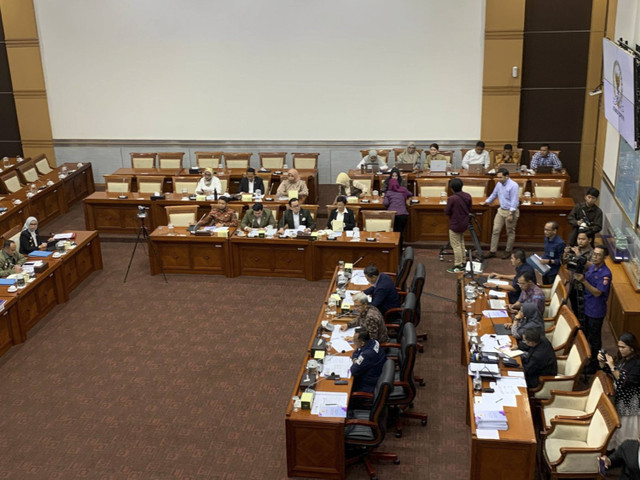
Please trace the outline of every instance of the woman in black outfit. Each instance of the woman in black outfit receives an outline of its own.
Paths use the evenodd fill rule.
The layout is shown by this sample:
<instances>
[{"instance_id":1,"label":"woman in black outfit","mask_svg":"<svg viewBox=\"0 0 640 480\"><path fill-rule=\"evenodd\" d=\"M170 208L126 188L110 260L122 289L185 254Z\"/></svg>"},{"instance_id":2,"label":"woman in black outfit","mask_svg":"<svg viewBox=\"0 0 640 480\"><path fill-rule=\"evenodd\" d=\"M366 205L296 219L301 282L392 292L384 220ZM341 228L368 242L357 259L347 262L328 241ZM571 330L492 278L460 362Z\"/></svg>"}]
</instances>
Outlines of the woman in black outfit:
<instances>
[{"instance_id":1,"label":"woman in black outfit","mask_svg":"<svg viewBox=\"0 0 640 480\"><path fill-rule=\"evenodd\" d=\"M341 195L337 197L336 201L337 207L330 212L328 221L327 226L328 229L333 229L332 222L340 216L343 223L344 230L347 231L353 230L356 225L355 215L353 211L346 208L347 201L346 197Z\"/></svg>"},{"instance_id":2,"label":"woman in black outfit","mask_svg":"<svg viewBox=\"0 0 640 480\"><path fill-rule=\"evenodd\" d=\"M51 241L53 239L46 240L38 235L38 222L36 218L32 216L27 218L27 219L20 234L20 240L19 242L20 246L19 250L23 255L27 255L35 250L46 250L47 246L47 241Z\"/></svg>"}]
</instances>

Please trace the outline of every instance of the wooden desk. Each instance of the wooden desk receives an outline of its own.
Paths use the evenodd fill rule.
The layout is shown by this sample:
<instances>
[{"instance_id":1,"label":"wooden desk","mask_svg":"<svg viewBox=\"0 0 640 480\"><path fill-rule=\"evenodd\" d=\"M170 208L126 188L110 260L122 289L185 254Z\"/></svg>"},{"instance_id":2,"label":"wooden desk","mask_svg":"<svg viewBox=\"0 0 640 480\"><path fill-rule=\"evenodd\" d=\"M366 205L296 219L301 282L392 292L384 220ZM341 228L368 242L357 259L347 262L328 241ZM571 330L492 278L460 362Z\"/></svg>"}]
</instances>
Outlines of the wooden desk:
<instances>
[{"instance_id":1,"label":"wooden desk","mask_svg":"<svg viewBox=\"0 0 640 480\"><path fill-rule=\"evenodd\" d=\"M60 273L62 284L62 301L68 301L70 293L83 281L92 273L103 268L100 239L97 231L75 231L76 237L74 240L76 247L72 249L57 261L61 264Z\"/></svg>"},{"instance_id":2,"label":"wooden desk","mask_svg":"<svg viewBox=\"0 0 640 480\"><path fill-rule=\"evenodd\" d=\"M314 251L315 279L331 278L335 270L338 261L343 260L347 263L352 263L364 256L358 265L365 266L375 262L380 272L397 272L399 260L399 233L393 232L383 232L375 233L361 232L361 242L351 242L352 238L347 237L345 233L335 241L328 240L324 237L315 241L313 245ZM377 242L365 242L367 237L377 238Z\"/></svg>"},{"instance_id":3,"label":"wooden desk","mask_svg":"<svg viewBox=\"0 0 640 480\"><path fill-rule=\"evenodd\" d=\"M572 229L567 220L567 217L575 205L574 200L568 197L556 198L558 199L544 198L536 198L536 201L543 201L543 205L525 205L521 204L519 208L520 214L516 229L516 242L521 243L544 243L544 224L550 221L556 221L559 226L557 234L562 238L567 239ZM503 231L502 236L506 242L506 232Z\"/></svg>"},{"instance_id":4,"label":"wooden desk","mask_svg":"<svg viewBox=\"0 0 640 480\"><path fill-rule=\"evenodd\" d=\"M175 233L171 236L167 226L159 226L150 236L162 263L164 273L174 273L217 274L232 276L228 239L224 237L210 236L199 236L191 235L185 227L175 227ZM161 273L156 260L151 249L149 249L149 257L151 276ZM234 232L236 228L230 228L230 234Z\"/></svg>"},{"instance_id":5,"label":"wooden desk","mask_svg":"<svg viewBox=\"0 0 640 480\"><path fill-rule=\"evenodd\" d=\"M499 478L512 478L516 480L532 480L535 474L536 446L536 439L531 410L526 389L520 388L521 394L516 397L518 407L504 407L508 423L508 430L499 432L500 440L481 439L477 437L474 414L475 396L473 392L472 379L469 375L467 381L467 422L470 426L472 435L471 471L470 478L474 480L493 480ZM461 343L462 353L462 363L466 369L470 359L467 334L466 311L461 315L462 329ZM478 336L495 333L491 319L483 316L478 325ZM484 295L476 300L471 308L474 314L481 314L482 310L488 308L487 297ZM501 375L507 375L508 369L501 365ZM464 295L461 290L466 282L460 281L459 294ZM493 320L502 323L507 323L509 318ZM483 388L489 386L489 382L483 381Z\"/></svg>"},{"instance_id":6,"label":"wooden desk","mask_svg":"<svg viewBox=\"0 0 640 480\"><path fill-rule=\"evenodd\" d=\"M618 339L621 334L625 332L630 332L640 339L640 296L630 281L623 265L614 263L610 257L606 257L605 262L612 273L612 280L607 309L607 318L609 322L615 338Z\"/></svg>"},{"instance_id":7,"label":"wooden desk","mask_svg":"<svg viewBox=\"0 0 640 480\"><path fill-rule=\"evenodd\" d=\"M0 314L0 356L10 349L11 346L19 344L23 341L19 331L18 319L17 298L6 296L4 297L0 297L0 300L5 300L4 308Z\"/></svg>"},{"instance_id":8,"label":"wooden desk","mask_svg":"<svg viewBox=\"0 0 640 480\"><path fill-rule=\"evenodd\" d=\"M147 169L143 168L119 168L111 175L131 178L131 187L132 191L138 191L138 186L137 177L142 176L164 176L163 189L164 192L173 192L173 188L172 177L179 176L182 169L167 169L151 168Z\"/></svg>"}]
</instances>

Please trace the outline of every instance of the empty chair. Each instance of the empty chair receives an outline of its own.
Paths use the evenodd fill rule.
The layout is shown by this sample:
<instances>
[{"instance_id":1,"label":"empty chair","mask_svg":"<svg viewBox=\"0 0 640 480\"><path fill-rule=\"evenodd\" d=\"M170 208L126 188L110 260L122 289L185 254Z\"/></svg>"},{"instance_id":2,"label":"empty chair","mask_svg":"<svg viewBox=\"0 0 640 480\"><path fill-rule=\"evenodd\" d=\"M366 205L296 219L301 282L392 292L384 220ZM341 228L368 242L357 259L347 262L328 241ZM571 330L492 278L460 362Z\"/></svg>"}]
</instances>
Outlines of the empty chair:
<instances>
[{"instance_id":1,"label":"empty chair","mask_svg":"<svg viewBox=\"0 0 640 480\"><path fill-rule=\"evenodd\" d=\"M545 326L545 330L550 329L555 323L557 319L558 313L560 309L566 302L567 295L566 290L562 284L563 283L559 283L557 288L555 292L548 305L545 306L544 316Z\"/></svg>"},{"instance_id":2,"label":"empty chair","mask_svg":"<svg viewBox=\"0 0 640 480\"><path fill-rule=\"evenodd\" d=\"M546 336L551 343L557 355L564 355L572 344L573 339L580 325L578 320L573 312L565 305L563 305L558 313L558 317L553 327L546 332Z\"/></svg>"},{"instance_id":3,"label":"empty chair","mask_svg":"<svg viewBox=\"0 0 640 480\"><path fill-rule=\"evenodd\" d=\"M229 153L225 152L224 154L225 167L229 169L241 169L245 170L249 167L250 159L252 154L250 152L246 153Z\"/></svg>"},{"instance_id":4,"label":"empty chair","mask_svg":"<svg viewBox=\"0 0 640 480\"><path fill-rule=\"evenodd\" d=\"M186 227L193 225L197 222L197 218L198 205L181 205L179 206L166 206L165 210L167 217L167 223L179 227Z\"/></svg>"},{"instance_id":5,"label":"empty chair","mask_svg":"<svg viewBox=\"0 0 640 480\"><path fill-rule=\"evenodd\" d=\"M533 188L533 193L536 197L547 198L557 198L562 197L565 185L565 179L538 179L536 180L532 180Z\"/></svg>"},{"instance_id":6,"label":"empty chair","mask_svg":"<svg viewBox=\"0 0 640 480\"><path fill-rule=\"evenodd\" d=\"M397 271L397 273L385 272L386 275L394 277L396 288L401 291L406 292L406 286L414 261L414 252L413 247L409 246L404 248Z\"/></svg>"},{"instance_id":7,"label":"empty chair","mask_svg":"<svg viewBox=\"0 0 640 480\"><path fill-rule=\"evenodd\" d=\"M217 169L221 167L222 152L195 152L197 166L203 169L208 168Z\"/></svg>"},{"instance_id":8,"label":"empty chair","mask_svg":"<svg viewBox=\"0 0 640 480\"><path fill-rule=\"evenodd\" d=\"M396 211L380 210L362 210L362 214L364 230L368 232L393 232L393 226Z\"/></svg>"},{"instance_id":9,"label":"empty chair","mask_svg":"<svg viewBox=\"0 0 640 480\"><path fill-rule=\"evenodd\" d=\"M34 183L38 180L39 175L34 161L30 160L22 163L15 168L19 173L22 178L23 183L29 184Z\"/></svg>"},{"instance_id":10,"label":"empty chair","mask_svg":"<svg viewBox=\"0 0 640 480\"><path fill-rule=\"evenodd\" d=\"M463 178L464 186L464 192L468 193L472 197L488 197L487 193L489 180L480 178Z\"/></svg>"},{"instance_id":11,"label":"empty chair","mask_svg":"<svg viewBox=\"0 0 640 480\"><path fill-rule=\"evenodd\" d=\"M256 176L262 179L263 180L264 190L263 194L269 194L271 186L271 173L269 172L256 172Z\"/></svg>"},{"instance_id":12,"label":"empty chair","mask_svg":"<svg viewBox=\"0 0 640 480\"><path fill-rule=\"evenodd\" d=\"M131 161L132 168L148 169L155 168L157 153L130 153Z\"/></svg>"},{"instance_id":13,"label":"empty chair","mask_svg":"<svg viewBox=\"0 0 640 480\"><path fill-rule=\"evenodd\" d=\"M613 385L609 376L602 371L598 371L592 378L589 389L581 391L554 391L549 399L540 401L542 424L546 431L551 427L551 420L561 418L565 419L584 420L591 418L603 393L609 397L614 393Z\"/></svg>"},{"instance_id":14,"label":"empty chair","mask_svg":"<svg viewBox=\"0 0 640 480\"><path fill-rule=\"evenodd\" d=\"M511 178L518 184L519 188L519 197L523 197L525 192L528 191L528 186L529 180L526 178L522 178L514 177L516 178Z\"/></svg>"},{"instance_id":15,"label":"empty chair","mask_svg":"<svg viewBox=\"0 0 640 480\"><path fill-rule=\"evenodd\" d=\"M293 161L293 168L299 170L316 170L318 161L319 153L293 153L291 154Z\"/></svg>"},{"instance_id":16,"label":"empty chair","mask_svg":"<svg viewBox=\"0 0 640 480\"><path fill-rule=\"evenodd\" d=\"M157 154L158 162L158 168L163 169L182 169L183 167L184 152L160 152Z\"/></svg>"},{"instance_id":17,"label":"empty chair","mask_svg":"<svg viewBox=\"0 0 640 480\"><path fill-rule=\"evenodd\" d=\"M111 175L104 175L105 182L106 186L106 191L110 193L126 193L131 192L131 186L132 178L130 177Z\"/></svg>"},{"instance_id":18,"label":"empty chair","mask_svg":"<svg viewBox=\"0 0 640 480\"><path fill-rule=\"evenodd\" d=\"M448 194L449 179L445 178L421 178L417 179L418 195L421 197L435 197L439 198L443 192Z\"/></svg>"},{"instance_id":19,"label":"empty chair","mask_svg":"<svg viewBox=\"0 0 640 480\"><path fill-rule=\"evenodd\" d=\"M274 152L268 153L264 152L260 152L259 155L261 168L278 170L282 170L286 157L286 152Z\"/></svg>"},{"instance_id":20,"label":"empty chair","mask_svg":"<svg viewBox=\"0 0 640 480\"><path fill-rule=\"evenodd\" d=\"M45 175L53 171L53 169L49 163L49 162L45 155L41 154L34 158L34 162L36 167L38 171L41 175Z\"/></svg>"},{"instance_id":21,"label":"empty chair","mask_svg":"<svg viewBox=\"0 0 640 480\"><path fill-rule=\"evenodd\" d=\"M162 193L163 189L164 177L162 176L137 176L138 192L141 193L156 193L154 192Z\"/></svg>"},{"instance_id":22,"label":"empty chair","mask_svg":"<svg viewBox=\"0 0 640 480\"><path fill-rule=\"evenodd\" d=\"M198 177L190 176L177 176L173 177L172 176L173 190L174 193L187 193L190 195L194 195L199 181Z\"/></svg>"},{"instance_id":23,"label":"empty chair","mask_svg":"<svg viewBox=\"0 0 640 480\"><path fill-rule=\"evenodd\" d=\"M5 193L14 193L20 190L22 186L18 173L15 170L0 176L0 183L1 183Z\"/></svg>"},{"instance_id":24,"label":"empty chair","mask_svg":"<svg viewBox=\"0 0 640 480\"><path fill-rule=\"evenodd\" d=\"M383 442L385 437L388 408L387 400L394 383L394 375L395 365L392 359L388 359L384 365L373 394L356 392L352 394L352 398L367 398L371 403L369 408L349 409L344 429L345 435L345 443L347 447L347 463L352 464L362 461L365 465L371 479L377 479L371 460L376 459L392 460L395 464L399 463L397 454L378 452L374 450Z\"/></svg>"}]
</instances>

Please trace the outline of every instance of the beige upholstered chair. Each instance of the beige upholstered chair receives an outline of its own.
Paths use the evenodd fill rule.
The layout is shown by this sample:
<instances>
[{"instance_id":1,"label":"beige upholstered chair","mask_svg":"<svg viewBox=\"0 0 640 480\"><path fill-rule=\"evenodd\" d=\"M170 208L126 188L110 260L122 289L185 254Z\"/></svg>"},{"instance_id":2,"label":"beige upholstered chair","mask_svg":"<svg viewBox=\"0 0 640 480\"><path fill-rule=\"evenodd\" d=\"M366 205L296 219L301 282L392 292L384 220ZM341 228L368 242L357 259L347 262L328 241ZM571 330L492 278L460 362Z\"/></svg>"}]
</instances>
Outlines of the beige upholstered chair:
<instances>
[{"instance_id":1,"label":"beige upholstered chair","mask_svg":"<svg viewBox=\"0 0 640 480\"><path fill-rule=\"evenodd\" d=\"M600 397L592 416L585 422L566 419L554 419L548 432L544 433L543 451L545 464L549 471L551 480L561 478L600 478L598 457L605 455L608 444L616 428L620 428L620 421L614 405L604 393Z\"/></svg>"},{"instance_id":2,"label":"beige upholstered chair","mask_svg":"<svg viewBox=\"0 0 640 480\"><path fill-rule=\"evenodd\" d=\"M43 153L34 158L34 162L38 171L40 174L45 175L53 171L53 170L46 157Z\"/></svg>"},{"instance_id":3,"label":"beige upholstered chair","mask_svg":"<svg viewBox=\"0 0 640 480\"><path fill-rule=\"evenodd\" d=\"M180 205L178 206L166 206L165 210L167 218L167 224L171 224L177 227L187 227L196 223L198 219L197 218L198 205Z\"/></svg>"},{"instance_id":4,"label":"beige upholstered chair","mask_svg":"<svg viewBox=\"0 0 640 480\"><path fill-rule=\"evenodd\" d=\"M365 190L363 191L364 195L370 195L373 189L374 181L374 174L351 174L350 176L351 180L356 181L364 186Z\"/></svg>"},{"instance_id":5,"label":"beige upholstered chair","mask_svg":"<svg viewBox=\"0 0 640 480\"><path fill-rule=\"evenodd\" d=\"M246 170L249 166L250 159L252 154L250 152L246 153L226 153L225 151L224 155L225 167L229 169L242 169Z\"/></svg>"},{"instance_id":6,"label":"beige upholstered chair","mask_svg":"<svg viewBox=\"0 0 640 480\"><path fill-rule=\"evenodd\" d=\"M22 187L17 171L15 170L1 176L0 177L0 181L6 193L14 193L20 190Z\"/></svg>"},{"instance_id":7,"label":"beige upholstered chair","mask_svg":"<svg viewBox=\"0 0 640 480\"><path fill-rule=\"evenodd\" d=\"M156 192L163 193L164 176L137 176L138 193L143 193L152 194Z\"/></svg>"},{"instance_id":8,"label":"beige upholstered chair","mask_svg":"<svg viewBox=\"0 0 640 480\"><path fill-rule=\"evenodd\" d=\"M163 169L182 169L183 167L184 152L158 152L158 168Z\"/></svg>"},{"instance_id":9,"label":"beige upholstered chair","mask_svg":"<svg viewBox=\"0 0 640 480\"><path fill-rule=\"evenodd\" d=\"M300 170L316 170L318 161L319 153L292 153L293 164L293 168Z\"/></svg>"},{"instance_id":10,"label":"beige upholstered chair","mask_svg":"<svg viewBox=\"0 0 640 480\"><path fill-rule=\"evenodd\" d=\"M558 374L555 376L543 376L539 377L540 382L538 386L530 390L530 393L535 400L540 400L550 398L551 394L551 390L558 390L573 391L579 379L580 374L590 359L590 348L585 335L582 331L578 331L568 355L558 357Z\"/></svg>"},{"instance_id":11,"label":"beige upholstered chair","mask_svg":"<svg viewBox=\"0 0 640 480\"><path fill-rule=\"evenodd\" d=\"M245 204L230 203L229 202L228 207L236 213L236 216L239 222L242 218L244 213Z\"/></svg>"},{"instance_id":12,"label":"beige upholstered chair","mask_svg":"<svg viewBox=\"0 0 640 480\"><path fill-rule=\"evenodd\" d=\"M536 197L545 198L559 198L563 196L563 194L565 183L565 179L538 179L536 180L532 180L533 188L533 193Z\"/></svg>"},{"instance_id":13,"label":"beige upholstered chair","mask_svg":"<svg viewBox=\"0 0 640 480\"><path fill-rule=\"evenodd\" d=\"M136 168L145 169L155 168L157 153L130 153L131 161L132 168Z\"/></svg>"},{"instance_id":14,"label":"beige upholstered chair","mask_svg":"<svg viewBox=\"0 0 640 480\"><path fill-rule=\"evenodd\" d=\"M526 178L511 178L518 184L519 188L519 197L523 197L525 192L528 191L529 185L529 180Z\"/></svg>"},{"instance_id":15,"label":"beige upholstered chair","mask_svg":"<svg viewBox=\"0 0 640 480\"><path fill-rule=\"evenodd\" d=\"M545 326L545 330L549 329L554 325L557 320L558 314L560 309L565 302L565 300L567 297L567 293L562 283L559 283L556 290L550 300L549 304L545 306L544 316Z\"/></svg>"},{"instance_id":16,"label":"beige upholstered chair","mask_svg":"<svg viewBox=\"0 0 640 480\"><path fill-rule=\"evenodd\" d=\"M271 184L271 173L267 172L256 172L256 176L261 178L263 181L264 186L264 190L263 194L268 194Z\"/></svg>"},{"instance_id":17,"label":"beige upholstered chair","mask_svg":"<svg viewBox=\"0 0 640 480\"><path fill-rule=\"evenodd\" d=\"M260 152L259 155L261 168L272 170L282 170L286 157L286 152L274 152L268 153L264 152Z\"/></svg>"},{"instance_id":18,"label":"beige upholstered chair","mask_svg":"<svg viewBox=\"0 0 640 480\"><path fill-rule=\"evenodd\" d=\"M280 220L281 212L283 211L279 205L271 203L263 203L263 208L266 210L270 210L276 220L276 222Z\"/></svg>"},{"instance_id":19,"label":"beige upholstered chair","mask_svg":"<svg viewBox=\"0 0 640 480\"><path fill-rule=\"evenodd\" d=\"M317 213L319 206L320 205L312 205L304 204L303 203L302 208L309 210L311 216L317 224Z\"/></svg>"},{"instance_id":20,"label":"beige upholstered chair","mask_svg":"<svg viewBox=\"0 0 640 480\"><path fill-rule=\"evenodd\" d=\"M110 175L104 175L105 182L106 186L106 191L109 193L126 193L131 192L131 186L132 178L130 177Z\"/></svg>"},{"instance_id":21,"label":"beige upholstered chair","mask_svg":"<svg viewBox=\"0 0 640 480\"><path fill-rule=\"evenodd\" d=\"M371 232L392 232L396 211L380 210L363 210L362 214L364 231Z\"/></svg>"},{"instance_id":22,"label":"beige upholstered chair","mask_svg":"<svg viewBox=\"0 0 640 480\"><path fill-rule=\"evenodd\" d=\"M554 391L549 399L540 401L542 423L544 430L548 430L551 426L551 419L558 419L588 420L594 414L598 402L603 393L609 397L614 393L613 385L611 380L607 374L600 370L593 376L590 388L582 391Z\"/></svg>"},{"instance_id":23,"label":"beige upholstered chair","mask_svg":"<svg viewBox=\"0 0 640 480\"><path fill-rule=\"evenodd\" d=\"M469 177L463 179L463 191L467 193L473 197L488 197L488 192L487 194L489 180L481 178L467 178Z\"/></svg>"},{"instance_id":24,"label":"beige upholstered chair","mask_svg":"<svg viewBox=\"0 0 640 480\"><path fill-rule=\"evenodd\" d=\"M218 169L221 166L222 152L195 152L197 166L203 169L206 168Z\"/></svg>"},{"instance_id":25,"label":"beige upholstered chair","mask_svg":"<svg viewBox=\"0 0 640 480\"><path fill-rule=\"evenodd\" d=\"M229 174L220 174L222 175L217 175L217 177L220 181L222 190L221 194L222 193L228 192L229 182Z\"/></svg>"},{"instance_id":26,"label":"beige upholstered chair","mask_svg":"<svg viewBox=\"0 0 640 480\"><path fill-rule=\"evenodd\" d=\"M454 151L453 150L440 150L439 153L446 157L449 164L450 162L451 164L454 153ZM426 154L430 153L427 150Z\"/></svg>"},{"instance_id":27,"label":"beige upholstered chair","mask_svg":"<svg viewBox=\"0 0 640 480\"><path fill-rule=\"evenodd\" d=\"M421 178L417 180L418 193L420 197L433 197L440 198L442 191L448 194L449 178Z\"/></svg>"},{"instance_id":28,"label":"beige upholstered chair","mask_svg":"<svg viewBox=\"0 0 640 480\"><path fill-rule=\"evenodd\" d=\"M20 247L20 236L22 228L22 225L18 225L13 227L9 230L4 233L1 237L2 243L7 240L11 240L15 242L16 246L16 250L19 251Z\"/></svg>"},{"instance_id":29,"label":"beige upholstered chair","mask_svg":"<svg viewBox=\"0 0 640 480\"><path fill-rule=\"evenodd\" d=\"M39 176L35 164L34 160L30 160L22 163L15 168L19 173L22 178L23 183L30 184L36 182Z\"/></svg>"},{"instance_id":30,"label":"beige upholstered chair","mask_svg":"<svg viewBox=\"0 0 640 480\"><path fill-rule=\"evenodd\" d=\"M565 287L565 291L571 276L567 274L566 270L563 266L560 270L564 273L562 274L559 272L556 276L552 285L539 285L543 291L546 299L548 303L555 293L558 287L558 285L562 283Z\"/></svg>"},{"instance_id":31,"label":"beige upholstered chair","mask_svg":"<svg viewBox=\"0 0 640 480\"><path fill-rule=\"evenodd\" d=\"M199 181L199 177L189 176L172 176L173 190L174 193L182 193L184 188L190 196L191 195L195 194L196 187Z\"/></svg>"},{"instance_id":32,"label":"beige upholstered chair","mask_svg":"<svg viewBox=\"0 0 640 480\"><path fill-rule=\"evenodd\" d=\"M554 326L544 333L551 343L557 355L564 355L573 343L573 339L580 325L578 320L573 312L565 305L563 305L558 313L557 320Z\"/></svg>"}]
</instances>

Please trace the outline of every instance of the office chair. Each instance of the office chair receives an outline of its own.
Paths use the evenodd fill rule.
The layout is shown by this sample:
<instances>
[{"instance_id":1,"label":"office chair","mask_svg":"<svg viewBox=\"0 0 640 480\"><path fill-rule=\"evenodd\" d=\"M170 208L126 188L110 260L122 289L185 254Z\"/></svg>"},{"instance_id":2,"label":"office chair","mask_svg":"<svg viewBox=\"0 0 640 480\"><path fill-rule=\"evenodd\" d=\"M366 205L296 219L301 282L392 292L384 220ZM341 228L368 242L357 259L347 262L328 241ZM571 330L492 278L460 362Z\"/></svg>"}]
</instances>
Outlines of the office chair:
<instances>
[{"instance_id":1,"label":"office chair","mask_svg":"<svg viewBox=\"0 0 640 480\"><path fill-rule=\"evenodd\" d=\"M385 272L389 277L394 277L396 289L402 292L406 292L407 281L411 271L414 261L414 251L412 247L408 245L403 251L397 273Z\"/></svg>"}]
</instances>

